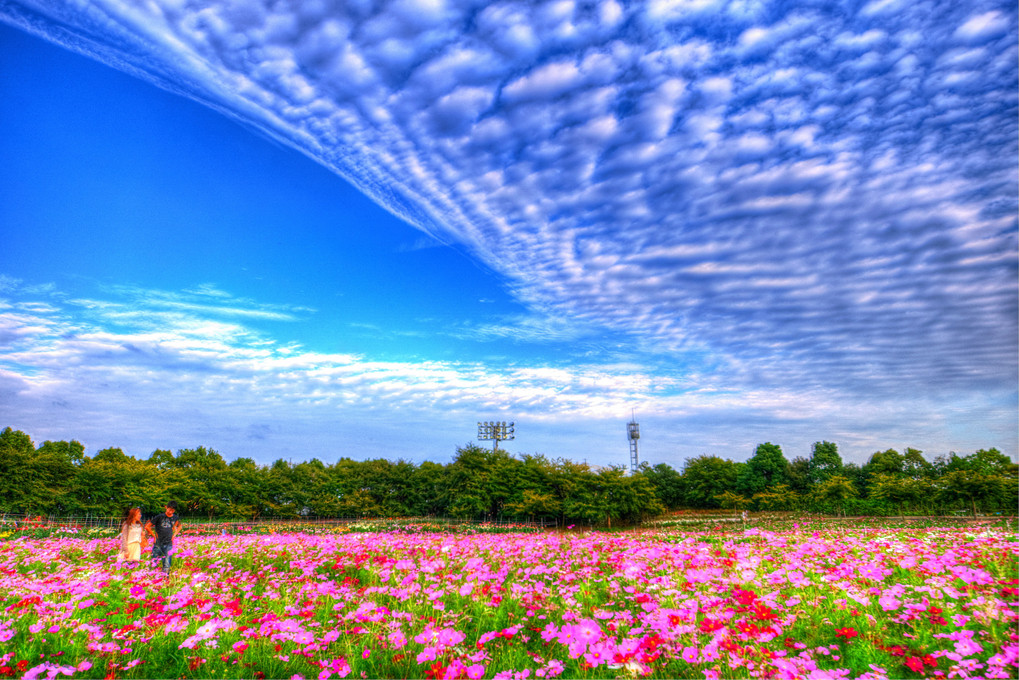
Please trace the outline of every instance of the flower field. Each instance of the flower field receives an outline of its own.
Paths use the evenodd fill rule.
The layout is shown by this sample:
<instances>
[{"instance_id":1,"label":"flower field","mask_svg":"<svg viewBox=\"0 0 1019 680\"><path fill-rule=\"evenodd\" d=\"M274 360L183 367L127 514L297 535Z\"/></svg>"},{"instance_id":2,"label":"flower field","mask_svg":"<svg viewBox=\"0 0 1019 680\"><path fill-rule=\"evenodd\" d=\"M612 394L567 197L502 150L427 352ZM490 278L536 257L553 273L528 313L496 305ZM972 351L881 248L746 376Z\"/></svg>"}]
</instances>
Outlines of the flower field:
<instances>
[{"instance_id":1,"label":"flower field","mask_svg":"<svg viewBox=\"0 0 1019 680\"><path fill-rule=\"evenodd\" d=\"M694 532L445 534L409 530L179 536L174 572L168 577L146 568L130 570L115 562L115 539L61 535L0 541L0 676L32 678L361 678L603 678L626 677L712 678L823 678L1016 677L1019 666L1019 541L1005 531L863 528L763 529Z\"/></svg>"}]
</instances>

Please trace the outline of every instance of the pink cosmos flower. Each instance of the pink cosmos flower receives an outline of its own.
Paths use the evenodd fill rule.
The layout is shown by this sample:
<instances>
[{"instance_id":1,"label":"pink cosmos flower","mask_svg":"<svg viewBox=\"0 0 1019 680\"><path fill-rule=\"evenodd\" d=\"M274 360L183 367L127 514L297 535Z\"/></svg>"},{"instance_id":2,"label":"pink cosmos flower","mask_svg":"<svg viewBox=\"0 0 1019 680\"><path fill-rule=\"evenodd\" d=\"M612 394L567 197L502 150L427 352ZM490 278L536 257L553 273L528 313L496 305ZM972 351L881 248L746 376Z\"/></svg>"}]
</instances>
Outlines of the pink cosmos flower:
<instances>
[{"instance_id":1,"label":"pink cosmos flower","mask_svg":"<svg viewBox=\"0 0 1019 680\"><path fill-rule=\"evenodd\" d=\"M984 650L982 646L971 639L963 639L956 642L955 647L956 652L963 657L981 653Z\"/></svg>"},{"instance_id":2,"label":"pink cosmos flower","mask_svg":"<svg viewBox=\"0 0 1019 680\"><path fill-rule=\"evenodd\" d=\"M574 632L578 640L588 643L598 640L602 635L602 630L600 626L596 621L589 619L584 619L576 626L574 626Z\"/></svg>"},{"instance_id":3,"label":"pink cosmos flower","mask_svg":"<svg viewBox=\"0 0 1019 680\"><path fill-rule=\"evenodd\" d=\"M592 666L596 666L607 663L612 657L611 651L605 644L592 644L584 655L585 661Z\"/></svg>"},{"instance_id":4,"label":"pink cosmos flower","mask_svg":"<svg viewBox=\"0 0 1019 680\"><path fill-rule=\"evenodd\" d=\"M463 632L451 628L447 628L439 632L438 637L438 644L448 647L455 646L464 640L466 636Z\"/></svg>"},{"instance_id":5,"label":"pink cosmos flower","mask_svg":"<svg viewBox=\"0 0 1019 680\"><path fill-rule=\"evenodd\" d=\"M879 599L879 603L884 611L893 611L898 609L902 606L902 602L892 595L884 594Z\"/></svg>"}]
</instances>

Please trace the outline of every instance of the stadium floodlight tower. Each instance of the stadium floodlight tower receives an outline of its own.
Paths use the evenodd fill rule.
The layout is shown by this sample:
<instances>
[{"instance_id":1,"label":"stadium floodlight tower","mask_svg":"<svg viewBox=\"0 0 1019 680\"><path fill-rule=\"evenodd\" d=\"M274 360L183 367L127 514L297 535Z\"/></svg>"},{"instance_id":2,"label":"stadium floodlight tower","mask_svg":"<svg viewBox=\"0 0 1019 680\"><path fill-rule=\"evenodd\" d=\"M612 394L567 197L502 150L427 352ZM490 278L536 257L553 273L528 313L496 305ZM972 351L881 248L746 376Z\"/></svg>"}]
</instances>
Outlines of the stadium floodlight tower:
<instances>
[{"instance_id":1,"label":"stadium floodlight tower","mask_svg":"<svg viewBox=\"0 0 1019 680\"><path fill-rule=\"evenodd\" d=\"M515 423L503 421L488 421L482 422L478 421L478 440L493 440L493 451L497 450L499 441L513 440L515 437Z\"/></svg>"},{"instance_id":2,"label":"stadium floodlight tower","mask_svg":"<svg viewBox=\"0 0 1019 680\"><path fill-rule=\"evenodd\" d=\"M630 474L632 475L636 473L638 466L638 440L640 437L639 426L632 413L631 421L627 425L627 434L629 442L630 454Z\"/></svg>"}]
</instances>

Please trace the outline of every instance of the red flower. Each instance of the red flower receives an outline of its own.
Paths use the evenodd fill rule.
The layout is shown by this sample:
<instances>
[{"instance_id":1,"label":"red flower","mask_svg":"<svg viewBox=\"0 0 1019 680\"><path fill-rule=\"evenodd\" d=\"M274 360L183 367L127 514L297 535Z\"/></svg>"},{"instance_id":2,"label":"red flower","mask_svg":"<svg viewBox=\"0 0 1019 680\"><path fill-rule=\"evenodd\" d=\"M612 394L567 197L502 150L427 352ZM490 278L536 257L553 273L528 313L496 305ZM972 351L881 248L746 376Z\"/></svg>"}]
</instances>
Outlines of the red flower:
<instances>
[{"instance_id":1,"label":"red flower","mask_svg":"<svg viewBox=\"0 0 1019 680\"><path fill-rule=\"evenodd\" d=\"M6 676L13 677L15 673L14 669L9 666L4 665L0 667L0 676Z\"/></svg>"},{"instance_id":2,"label":"red flower","mask_svg":"<svg viewBox=\"0 0 1019 680\"><path fill-rule=\"evenodd\" d=\"M743 590L738 588L734 590L732 597L742 606L748 606L752 604L757 597L755 591Z\"/></svg>"},{"instance_id":3,"label":"red flower","mask_svg":"<svg viewBox=\"0 0 1019 680\"><path fill-rule=\"evenodd\" d=\"M924 656L922 660L923 660L924 664L928 665L932 667L937 667L937 660L931 655L929 654Z\"/></svg>"},{"instance_id":4,"label":"red flower","mask_svg":"<svg viewBox=\"0 0 1019 680\"><path fill-rule=\"evenodd\" d=\"M760 628L754 624L749 622L744 621L740 621L736 624L739 631L745 634L752 636L757 636L760 632Z\"/></svg>"},{"instance_id":5,"label":"red flower","mask_svg":"<svg viewBox=\"0 0 1019 680\"><path fill-rule=\"evenodd\" d=\"M725 624L721 621L705 618L700 623L700 631L706 633L710 633L718 630L724 627Z\"/></svg>"},{"instance_id":6,"label":"red flower","mask_svg":"<svg viewBox=\"0 0 1019 680\"><path fill-rule=\"evenodd\" d=\"M426 678L432 678L439 680L444 677L446 668L441 661L436 661L427 672L424 674Z\"/></svg>"},{"instance_id":7,"label":"red flower","mask_svg":"<svg viewBox=\"0 0 1019 680\"><path fill-rule=\"evenodd\" d=\"M914 672L919 673L923 672L924 665L922 660L918 657L913 656L908 658L904 663L904 665Z\"/></svg>"},{"instance_id":8,"label":"red flower","mask_svg":"<svg viewBox=\"0 0 1019 680\"><path fill-rule=\"evenodd\" d=\"M37 604L41 604L42 600L40 596L31 596L33 597L24 598L14 605L7 607L8 612L12 610L26 607Z\"/></svg>"},{"instance_id":9,"label":"red flower","mask_svg":"<svg viewBox=\"0 0 1019 680\"><path fill-rule=\"evenodd\" d=\"M838 629L836 631L836 637L843 637L848 640L858 636L859 634L856 630L850 627Z\"/></svg>"}]
</instances>

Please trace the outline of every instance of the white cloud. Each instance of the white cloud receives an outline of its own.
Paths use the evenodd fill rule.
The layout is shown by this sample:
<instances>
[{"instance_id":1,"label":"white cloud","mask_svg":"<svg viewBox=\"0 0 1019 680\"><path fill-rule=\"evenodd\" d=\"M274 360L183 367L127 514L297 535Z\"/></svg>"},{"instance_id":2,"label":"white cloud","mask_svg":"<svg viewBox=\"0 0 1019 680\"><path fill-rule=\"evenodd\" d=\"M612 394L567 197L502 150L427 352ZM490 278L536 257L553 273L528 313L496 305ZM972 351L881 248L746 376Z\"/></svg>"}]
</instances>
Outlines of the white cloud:
<instances>
[{"instance_id":1,"label":"white cloud","mask_svg":"<svg viewBox=\"0 0 1019 680\"><path fill-rule=\"evenodd\" d=\"M978 42L1005 35L1011 25L1013 29L1015 23L998 11L990 11L981 14L972 16L955 31L955 37L972 42Z\"/></svg>"},{"instance_id":2,"label":"white cloud","mask_svg":"<svg viewBox=\"0 0 1019 680\"><path fill-rule=\"evenodd\" d=\"M1017 372L1016 257L1017 134L1015 96L1016 10L988 3L918 5L876 1L860 9L663 0L635 9L613 2L494 2L481 6L442 0L401 0L379 4L96 2L47 7L3 5L5 19L242 117L344 176L386 208L443 242L457 242L502 275L531 311L521 335L558 342L578 331L624 335L645 356L682 372L708 355L721 384L743 390L749 382L787 394L810 393L822 379L845 399L930 392L933 398L1015 388ZM210 288L192 296L150 301L162 320L200 315L214 324L184 332L173 343L204 333L222 343L247 336L241 322L297 319L309 311L249 304ZM580 392L585 414L618 407L623 398ZM432 385L459 384L462 368L444 367L428 374ZM493 323L471 329L477 335L508 337L511 324ZM138 322L130 309L112 310L124 324ZM535 387L526 399L537 404L546 393Z\"/></svg>"}]
</instances>

